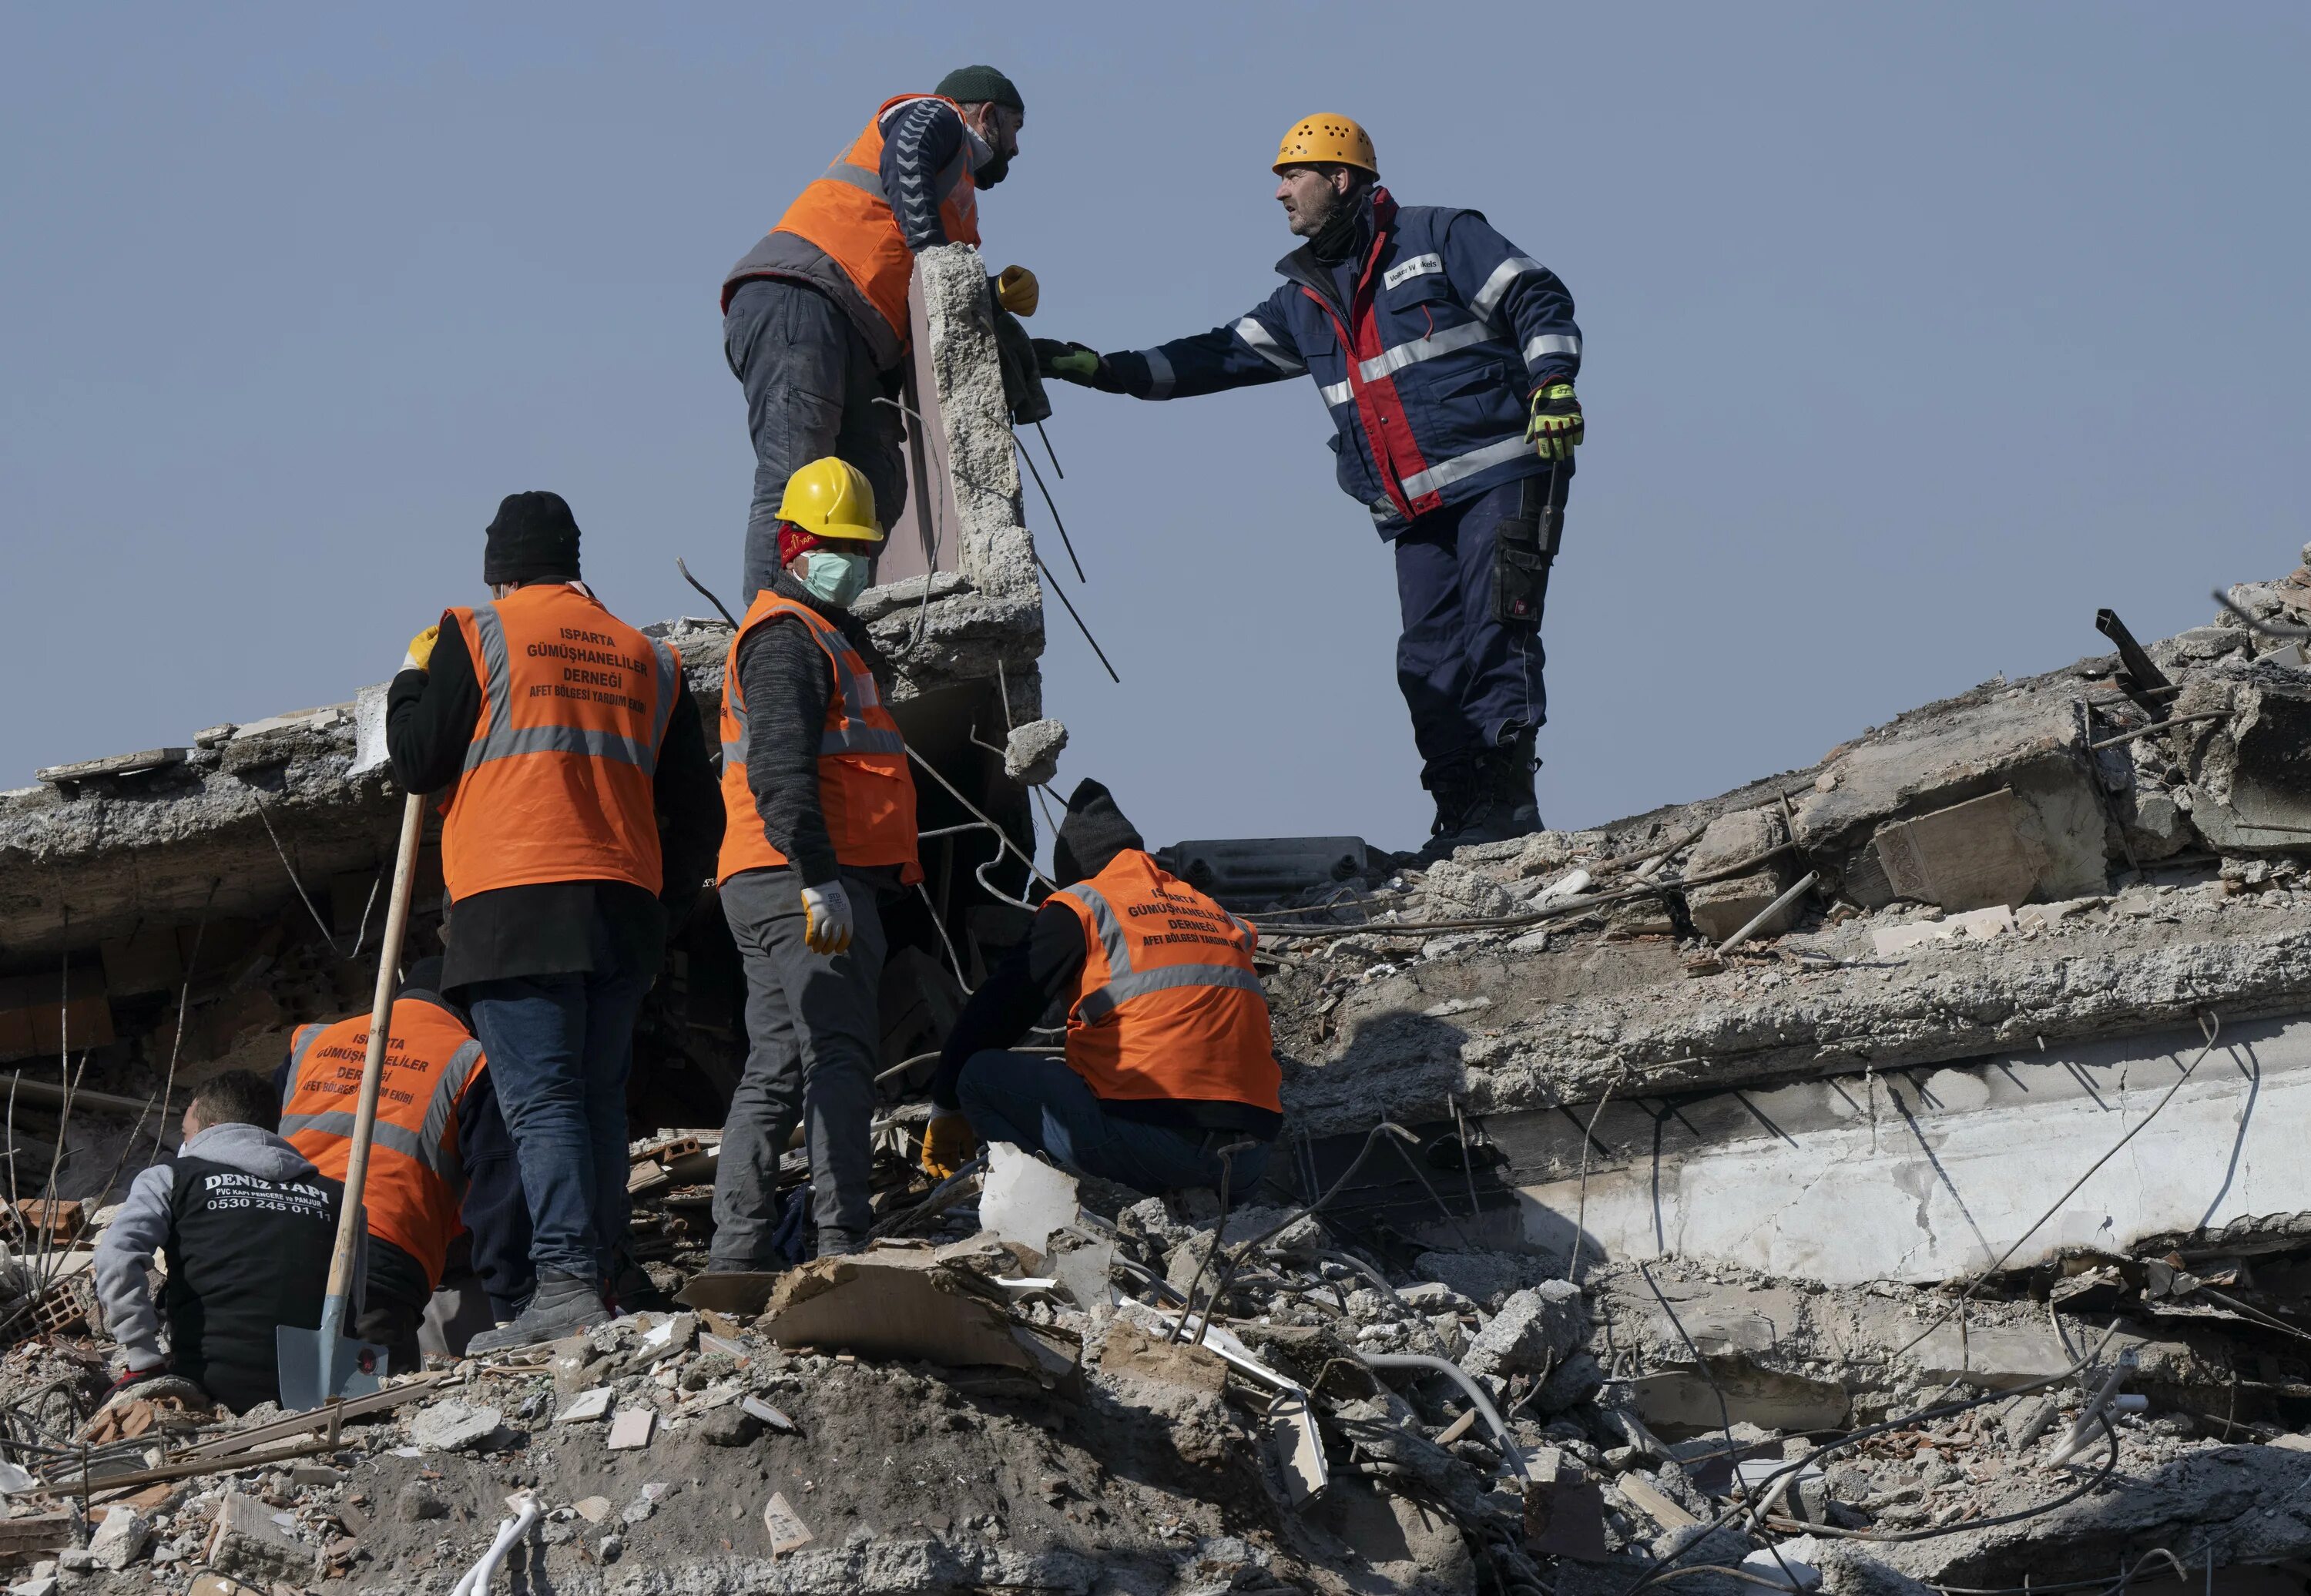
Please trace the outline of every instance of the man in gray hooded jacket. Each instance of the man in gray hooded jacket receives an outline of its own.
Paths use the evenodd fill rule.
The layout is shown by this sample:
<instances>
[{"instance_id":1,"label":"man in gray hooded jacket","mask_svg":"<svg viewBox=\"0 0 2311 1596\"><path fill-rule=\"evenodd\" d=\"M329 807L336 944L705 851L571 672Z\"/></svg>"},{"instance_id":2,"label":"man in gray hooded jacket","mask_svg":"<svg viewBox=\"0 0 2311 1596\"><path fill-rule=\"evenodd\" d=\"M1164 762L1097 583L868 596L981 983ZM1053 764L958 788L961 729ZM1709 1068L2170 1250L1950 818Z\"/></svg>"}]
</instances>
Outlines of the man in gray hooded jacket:
<instances>
[{"instance_id":1,"label":"man in gray hooded jacket","mask_svg":"<svg viewBox=\"0 0 2311 1596\"><path fill-rule=\"evenodd\" d=\"M276 1134L280 1099L271 1081L249 1071L231 1071L200 1086L184 1113L180 1149L174 1161L143 1170L98 1247L92 1267L106 1326L118 1344L117 1390L167 1372L191 1381L237 1414L279 1396L275 1327L318 1330L344 1189ZM167 1278L156 1305L147 1273L156 1252L166 1257ZM163 1317L169 1330L165 1352L160 1336Z\"/></svg>"}]
</instances>

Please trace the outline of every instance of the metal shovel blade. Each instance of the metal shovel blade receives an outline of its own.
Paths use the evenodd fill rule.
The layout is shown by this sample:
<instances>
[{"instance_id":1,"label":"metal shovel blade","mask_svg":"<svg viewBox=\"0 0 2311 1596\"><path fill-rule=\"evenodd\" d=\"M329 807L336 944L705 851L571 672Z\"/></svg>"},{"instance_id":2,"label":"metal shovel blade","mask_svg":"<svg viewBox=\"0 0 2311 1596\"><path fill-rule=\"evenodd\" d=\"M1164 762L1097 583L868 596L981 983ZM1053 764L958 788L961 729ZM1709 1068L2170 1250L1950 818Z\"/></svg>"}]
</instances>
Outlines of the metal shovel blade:
<instances>
[{"instance_id":1,"label":"metal shovel blade","mask_svg":"<svg viewBox=\"0 0 2311 1596\"><path fill-rule=\"evenodd\" d=\"M385 1347L337 1336L325 1388L323 1337L333 1332L275 1326L280 1402L284 1412L306 1411L320 1407L331 1400L364 1395L378 1391L388 1370L388 1354Z\"/></svg>"}]
</instances>

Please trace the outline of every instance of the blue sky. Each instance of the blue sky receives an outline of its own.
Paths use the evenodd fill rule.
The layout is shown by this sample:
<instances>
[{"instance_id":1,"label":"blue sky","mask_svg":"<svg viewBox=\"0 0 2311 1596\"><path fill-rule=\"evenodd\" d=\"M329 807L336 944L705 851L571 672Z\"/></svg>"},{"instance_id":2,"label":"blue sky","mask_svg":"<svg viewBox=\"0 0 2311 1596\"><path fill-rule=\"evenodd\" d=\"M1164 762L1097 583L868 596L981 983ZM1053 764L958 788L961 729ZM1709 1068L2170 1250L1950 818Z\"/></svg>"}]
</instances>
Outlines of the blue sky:
<instances>
[{"instance_id":1,"label":"blue sky","mask_svg":"<svg viewBox=\"0 0 2311 1596\"><path fill-rule=\"evenodd\" d=\"M48 763L187 739L200 726L341 699L392 671L410 631L477 592L480 530L505 492L552 486L574 504L596 587L636 622L699 609L672 560L735 589L752 461L715 309L720 275L885 98L977 59L1011 72L1030 104L1021 160L981 208L989 259L1041 274L1039 333L1129 348L1232 319L1269 292L1286 237L1266 168L1283 127L1318 109L1364 119L1400 200L1475 206L1572 286L1586 336L1589 433L1544 632L1553 664L1541 798L1553 824L1591 824L1797 764L1914 702L2100 650L2091 614L2112 605L2146 638L2206 620L2211 585L2283 572L2311 530L2301 473L2311 418L2304 152L2311 146L2311 12L2290 6L1328 5L646 7L13 6L0 14L0 613L24 683L0 723L0 786ZM1074 595L1125 678L1112 685L1054 608L1046 702L1075 732L1062 776L1106 779L1152 838L1344 832L1409 847L1427 817L1393 671L1393 578L1361 510L1333 487L1321 403L1298 382L1161 406L1064 389L1051 432L1068 475L1057 491L1091 580Z\"/></svg>"}]
</instances>

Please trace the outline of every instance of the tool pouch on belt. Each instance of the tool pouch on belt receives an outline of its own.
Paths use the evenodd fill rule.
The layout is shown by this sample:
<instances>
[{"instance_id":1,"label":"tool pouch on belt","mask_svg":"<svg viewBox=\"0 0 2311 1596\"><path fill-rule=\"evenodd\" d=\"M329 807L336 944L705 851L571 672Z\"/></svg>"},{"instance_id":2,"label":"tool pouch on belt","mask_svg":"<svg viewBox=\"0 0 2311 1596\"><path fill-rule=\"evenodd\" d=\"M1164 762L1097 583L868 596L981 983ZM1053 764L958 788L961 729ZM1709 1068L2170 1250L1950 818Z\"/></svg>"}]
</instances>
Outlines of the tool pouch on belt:
<instances>
[{"instance_id":1,"label":"tool pouch on belt","mask_svg":"<svg viewBox=\"0 0 2311 1596\"><path fill-rule=\"evenodd\" d=\"M1565 477L1554 467L1547 477L1526 476L1518 485L1518 510L1496 528L1493 607L1494 620L1503 625L1539 625L1549 573L1561 534Z\"/></svg>"}]
</instances>

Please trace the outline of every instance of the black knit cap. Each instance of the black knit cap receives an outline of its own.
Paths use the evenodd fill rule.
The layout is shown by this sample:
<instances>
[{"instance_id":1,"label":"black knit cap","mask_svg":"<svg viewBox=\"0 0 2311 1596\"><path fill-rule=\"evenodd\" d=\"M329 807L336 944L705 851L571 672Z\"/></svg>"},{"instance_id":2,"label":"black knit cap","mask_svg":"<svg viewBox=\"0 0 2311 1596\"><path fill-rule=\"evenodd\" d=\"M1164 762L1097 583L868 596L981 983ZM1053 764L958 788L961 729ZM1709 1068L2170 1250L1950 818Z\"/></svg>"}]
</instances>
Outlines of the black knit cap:
<instances>
[{"instance_id":1,"label":"black knit cap","mask_svg":"<svg viewBox=\"0 0 2311 1596\"><path fill-rule=\"evenodd\" d=\"M1145 850L1144 838L1120 811L1109 789L1094 780L1082 781L1067 801L1067 816L1060 827L1053 851L1053 876L1062 888L1095 876L1125 850Z\"/></svg>"},{"instance_id":2,"label":"black knit cap","mask_svg":"<svg viewBox=\"0 0 2311 1596\"><path fill-rule=\"evenodd\" d=\"M990 65L977 65L957 68L946 75L937 86L936 93L960 103L991 102L1024 114L1024 102L1016 87L1004 74Z\"/></svg>"},{"instance_id":3,"label":"black knit cap","mask_svg":"<svg viewBox=\"0 0 2311 1596\"><path fill-rule=\"evenodd\" d=\"M560 495L545 490L508 494L488 528L483 580L488 585L580 577L580 530L568 505Z\"/></svg>"}]
</instances>

